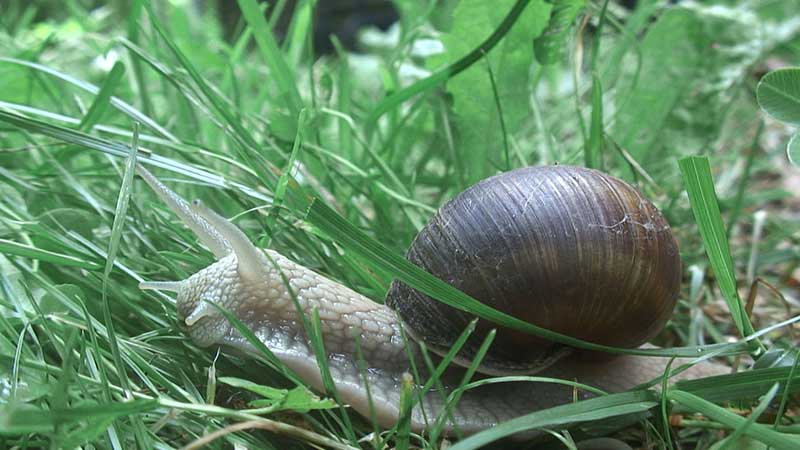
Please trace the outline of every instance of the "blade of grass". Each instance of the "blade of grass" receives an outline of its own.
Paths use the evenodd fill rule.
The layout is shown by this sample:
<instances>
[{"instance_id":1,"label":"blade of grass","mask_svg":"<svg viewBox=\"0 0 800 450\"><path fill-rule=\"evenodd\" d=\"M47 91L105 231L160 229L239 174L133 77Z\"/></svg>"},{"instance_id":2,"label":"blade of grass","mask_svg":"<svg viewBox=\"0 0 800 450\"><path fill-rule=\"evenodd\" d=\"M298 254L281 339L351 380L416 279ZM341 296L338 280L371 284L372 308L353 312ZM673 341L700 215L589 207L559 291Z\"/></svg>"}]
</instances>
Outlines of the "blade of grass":
<instances>
[{"instance_id":1,"label":"blade of grass","mask_svg":"<svg viewBox=\"0 0 800 450\"><path fill-rule=\"evenodd\" d=\"M61 141L85 147L118 157L127 157L130 150L128 146L120 142L108 140L67 128L51 124L0 110L0 121L8 123L20 129L48 136ZM162 156L150 153L149 156L142 156L138 158L140 162L149 164L175 172L196 180L222 188L234 188L252 198L266 202L271 202L271 198L265 194L240 183L226 181L223 177ZM303 202L302 205L308 205L308 202Z\"/></svg>"},{"instance_id":2,"label":"blade of grass","mask_svg":"<svg viewBox=\"0 0 800 450\"><path fill-rule=\"evenodd\" d=\"M743 337L751 335L754 331L740 298L737 287L733 263L728 242L719 207L712 177L708 157L690 156L679 160L679 164L684 180L689 198L708 257L735 324Z\"/></svg>"},{"instance_id":3,"label":"blade of grass","mask_svg":"<svg viewBox=\"0 0 800 450\"><path fill-rule=\"evenodd\" d=\"M0 239L0 253L19 256L42 261L58 265L70 267L78 267L89 270L96 270L103 266L96 263L71 256L37 248L32 246L4 239Z\"/></svg>"},{"instance_id":4,"label":"blade of grass","mask_svg":"<svg viewBox=\"0 0 800 450\"><path fill-rule=\"evenodd\" d=\"M589 136L584 146L584 162L587 167L603 170L603 144L604 140L603 121L603 97L601 81L597 73L592 73L592 110L590 123Z\"/></svg>"},{"instance_id":5,"label":"blade of grass","mask_svg":"<svg viewBox=\"0 0 800 450\"><path fill-rule=\"evenodd\" d=\"M491 64L487 58L487 70L492 90L498 117L503 139L504 159L504 172L512 169L510 161L508 134L506 126L501 102Z\"/></svg>"},{"instance_id":6,"label":"blade of grass","mask_svg":"<svg viewBox=\"0 0 800 450\"><path fill-rule=\"evenodd\" d=\"M773 427L777 430L785 414L789 399L789 395L793 388L792 384L797 381L795 375L797 372L798 366L800 363L800 358L796 358L793 364L790 372L787 377L784 391L782 394L780 402Z\"/></svg>"},{"instance_id":7,"label":"blade of grass","mask_svg":"<svg viewBox=\"0 0 800 450\"><path fill-rule=\"evenodd\" d=\"M303 56L303 51L306 45L307 39L312 28L313 13L313 9L316 3L316 0L301 0L295 7L292 23L289 28L288 38L286 40L288 47L287 55L292 67L299 67Z\"/></svg>"},{"instance_id":8,"label":"blade of grass","mask_svg":"<svg viewBox=\"0 0 800 450\"><path fill-rule=\"evenodd\" d=\"M31 62L13 58L4 57L0 57L0 62L4 62L23 66L54 77L62 80L92 94L97 95L100 90L97 86L41 64ZM180 140L167 130L152 119L129 104L116 97L111 97L110 102L112 105L134 120L144 124L165 138L173 142L180 142Z\"/></svg>"},{"instance_id":9,"label":"blade of grass","mask_svg":"<svg viewBox=\"0 0 800 450\"><path fill-rule=\"evenodd\" d=\"M444 411L440 413L440 416L431 433L431 440L435 442L439 440L439 438L444 432L444 427L447 421L453 419L452 413L464 392L463 387L470 383L472 378L480 366L496 335L496 329L492 329L486 336L483 341L457 387L451 393L444 405ZM461 432L455 425L455 430L456 436L460 439L464 438ZM454 420L452 424L456 425Z\"/></svg>"},{"instance_id":10,"label":"blade of grass","mask_svg":"<svg viewBox=\"0 0 800 450\"><path fill-rule=\"evenodd\" d=\"M237 0L244 18L253 32L253 36L259 49L276 81L281 97L285 97L286 105L289 109L293 117L297 117L303 106L303 102L295 82L295 76L283 56L276 42L272 31L260 10L255 0Z\"/></svg>"},{"instance_id":11,"label":"blade of grass","mask_svg":"<svg viewBox=\"0 0 800 450\"><path fill-rule=\"evenodd\" d=\"M589 136L585 145L585 163L587 167L603 170L603 147L604 137L603 114L603 95L601 79L598 73L598 62L600 58L600 44L603 36L602 32L606 21L606 14L609 1L605 0L600 11L598 25L593 35L591 62L592 84L592 107Z\"/></svg>"},{"instance_id":12,"label":"blade of grass","mask_svg":"<svg viewBox=\"0 0 800 450\"><path fill-rule=\"evenodd\" d=\"M283 172L279 178L274 193L272 207L267 222L267 229L270 230L272 229L284 199L291 175L295 167L300 148L304 139L304 131L306 124L306 108L300 110L300 112L297 123L296 134L291 153Z\"/></svg>"},{"instance_id":13,"label":"blade of grass","mask_svg":"<svg viewBox=\"0 0 800 450\"><path fill-rule=\"evenodd\" d=\"M718 450L727 450L739 440L745 433L758 419L772 402L778 392L779 384L775 383L763 397L757 406L753 409L746 422L736 429L726 439L724 444Z\"/></svg>"},{"instance_id":14,"label":"blade of grass","mask_svg":"<svg viewBox=\"0 0 800 450\"><path fill-rule=\"evenodd\" d=\"M413 406L414 388L414 384L413 379L410 374L405 373L401 379L399 409L399 419L396 431L394 444L397 450L408 450L410 447L410 425Z\"/></svg>"},{"instance_id":15,"label":"blade of grass","mask_svg":"<svg viewBox=\"0 0 800 450\"><path fill-rule=\"evenodd\" d=\"M765 394L774 383L781 383L781 393L787 395L800 391L800 386L797 382L798 374L793 374L790 367L775 367L777 368L755 369L740 373L723 375L694 380L683 380L676 383L676 388L703 398L708 401L717 403L725 401L744 401L754 399ZM789 390L786 390L786 385L789 385Z\"/></svg>"},{"instance_id":16,"label":"blade of grass","mask_svg":"<svg viewBox=\"0 0 800 450\"><path fill-rule=\"evenodd\" d=\"M343 115L338 120L338 153L348 161L355 159L353 130L347 120L352 111L353 94L352 81L353 74L351 73L348 53L343 48L338 38L332 35L331 39L337 54L339 62L337 74L338 74L338 89L336 103L339 112Z\"/></svg>"},{"instance_id":17,"label":"blade of grass","mask_svg":"<svg viewBox=\"0 0 800 450\"><path fill-rule=\"evenodd\" d=\"M519 433L549 427L555 427L589 421L593 421L618 416L646 411L658 405L658 399L655 393L648 391L636 391L619 394L615 394L591 399L539 411L504 422L494 427L473 435L453 445L449 450L474 450L498 440Z\"/></svg>"},{"instance_id":18,"label":"blade of grass","mask_svg":"<svg viewBox=\"0 0 800 450\"><path fill-rule=\"evenodd\" d=\"M735 430L748 425L748 419L741 417L735 413L714 404L687 392L677 390L673 390L668 394L670 399L677 402L690 409L701 413L710 419L723 424L730 428ZM789 450L798 448L800 445L800 438L780 433L765 425L755 423L751 423L743 433L750 437L780 450Z\"/></svg>"},{"instance_id":19,"label":"blade of grass","mask_svg":"<svg viewBox=\"0 0 800 450\"><path fill-rule=\"evenodd\" d=\"M87 112L79 124L78 129L82 131L90 130L103 116L116 89L124 74L124 65L119 61L117 61L110 72Z\"/></svg>"},{"instance_id":20,"label":"blade of grass","mask_svg":"<svg viewBox=\"0 0 800 450\"><path fill-rule=\"evenodd\" d=\"M0 435L6 435L11 436L20 434L44 432L51 432L57 423L68 424L74 424L88 419L103 418L119 418L155 410L159 405L158 401L151 399L145 400L135 400L104 405L97 405L51 410L43 410L27 405L17 405L9 403L4 405L0 408Z\"/></svg>"},{"instance_id":21,"label":"blade of grass","mask_svg":"<svg viewBox=\"0 0 800 450\"><path fill-rule=\"evenodd\" d=\"M732 231L738 220L742 208L745 191L750 181L751 173L759 147L759 144L764 127L764 121L761 120L751 143L744 168L738 184L737 190L729 216L729 222L726 231L726 236L730 238Z\"/></svg>"},{"instance_id":22,"label":"blade of grass","mask_svg":"<svg viewBox=\"0 0 800 450\"><path fill-rule=\"evenodd\" d=\"M157 15L153 10L148 0L143 3L151 22L161 38L165 42L181 65L188 72L190 76L207 100L214 108L217 113L224 118L226 123L235 131L234 137L238 137L238 140L255 151L259 150L259 146L248 130L243 125L241 121L231 112L232 106L229 102L224 101L216 91L211 88L204 78L184 53L170 37L162 25Z\"/></svg>"},{"instance_id":23,"label":"blade of grass","mask_svg":"<svg viewBox=\"0 0 800 450\"><path fill-rule=\"evenodd\" d=\"M323 383L326 393L334 398L339 406L342 419L344 423L344 430L351 442L355 445L358 441L354 433L354 429L337 389L330 371L327 352L325 350L323 338L322 327L318 309L315 307L312 312L311 323L307 329L310 339L312 348L317 361Z\"/></svg>"},{"instance_id":24,"label":"blade of grass","mask_svg":"<svg viewBox=\"0 0 800 450\"><path fill-rule=\"evenodd\" d=\"M380 444L375 448L383 448L388 441L396 434L404 422L410 422L411 415L415 406L424 402L424 397L435 387L444 402L446 399L441 378L454 359L475 329L478 320L473 320L464 329L448 351L442 358L437 365L433 365L423 343L418 347L430 371L428 378L423 386L417 389L409 405L409 409L400 411L400 418L397 424L385 433ZM415 343L410 340L402 327L401 332L406 349L411 370L415 380L421 380L419 369L416 362L416 356L413 352ZM421 413L425 421L426 426L430 425L429 418L425 409L421 407Z\"/></svg>"},{"instance_id":25,"label":"blade of grass","mask_svg":"<svg viewBox=\"0 0 800 450\"><path fill-rule=\"evenodd\" d=\"M133 75L141 102L143 113L148 116L152 110L152 103L150 99L150 95L141 62L136 58L131 58L131 63L133 67ZM140 22L143 8L141 0L132 0L130 7L126 14L127 18L127 39L134 44L139 44L140 40Z\"/></svg>"},{"instance_id":26,"label":"blade of grass","mask_svg":"<svg viewBox=\"0 0 800 450\"><path fill-rule=\"evenodd\" d=\"M127 395L131 397L131 388L117 338L114 321L111 311L110 299L108 297L108 285L109 277L114 265L122 234L130 198L135 170L138 148L139 123L134 123L133 137L117 201L111 232L111 236L107 252L106 263L102 278L102 297L103 313L107 334L107 338L111 348L115 368L121 384ZM139 448L150 448L151 444L142 422L141 416L136 415L129 418L134 425L134 434ZM110 432L117 433L112 422Z\"/></svg>"}]
</instances>

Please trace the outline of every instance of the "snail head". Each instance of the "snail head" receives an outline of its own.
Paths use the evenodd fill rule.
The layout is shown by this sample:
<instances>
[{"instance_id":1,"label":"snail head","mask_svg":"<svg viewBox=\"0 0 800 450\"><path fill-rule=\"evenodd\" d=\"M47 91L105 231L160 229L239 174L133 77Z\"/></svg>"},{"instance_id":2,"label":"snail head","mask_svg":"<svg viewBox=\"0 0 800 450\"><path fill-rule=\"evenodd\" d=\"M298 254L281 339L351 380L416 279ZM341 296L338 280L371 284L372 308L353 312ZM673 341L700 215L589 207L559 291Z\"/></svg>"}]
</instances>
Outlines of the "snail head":
<instances>
[{"instance_id":1,"label":"snail head","mask_svg":"<svg viewBox=\"0 0 800 450\"><path fill-rule=\"evenodd\" d=\"M200 344L216 342L220 334L227 333L230 327L226 320L209 320L223 316L218 307L230 310L237 308L236 303L247 296L243 291L250 281L256 282L263 277L264 258L261 251L255 247L238 227L208 208L199 199L189 203L167 187L142 166L138 164L137 172L169 208L196 234L200 241L210 249L216 258L216 262L194 274L185 280L164 282L146 281L140 283L140 289L165 290L177 293L177 307L179 319L186 325L195 340Z\"/></svg>"}]
</instances>

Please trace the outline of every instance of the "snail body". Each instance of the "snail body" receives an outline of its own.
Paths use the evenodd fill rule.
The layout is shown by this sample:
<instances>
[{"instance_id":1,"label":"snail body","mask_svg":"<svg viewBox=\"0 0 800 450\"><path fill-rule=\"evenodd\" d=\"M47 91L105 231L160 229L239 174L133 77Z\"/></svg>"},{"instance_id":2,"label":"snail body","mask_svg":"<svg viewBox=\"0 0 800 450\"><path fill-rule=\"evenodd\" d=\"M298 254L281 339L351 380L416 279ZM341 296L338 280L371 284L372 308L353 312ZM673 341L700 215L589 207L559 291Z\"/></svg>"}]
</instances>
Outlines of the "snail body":
<instances>
[{"instance_id":1,"label":"snail body","mask_svg":"<svg viewBox=\"0 0 800 450\"><path fill-rule=\"evenodd\" d=\"M638 347L659 332L672 311L680 284L680 261L676 244L663 217L652 204L626 183L593 170L562 166L520 169L482 181L446 204L416 238L408 255L411 261L493 307L530 322L589 341L616 346ZM177 312L193 340L201 346L224 345L252 353L258 353L211 303L216 303L236 315L283 363L316 389L324 390L321 374L297 307L308 317L318 311L328 363L339 397L361 414L389 427L398 421L401 387L407 381L413 364L427 378L418 347L407 345L404 332L437 353L445 353L472 318L449 308L395 281L383 306L271 250L257 249L237 227L196 201L190 205L140 166L139 173L160 197L219 259L185 280L176 282L142 282L141 288L177 291ZM621 392L663 375L667 360L627 355L606 359L575 352L511 330L500 329L490 352L478 370L488 374L533 373L545 377L577 381L610 392ZM523 414L573 401L573 387L541 382L490 383L462 394L444 429L470 434ZM444 409L450 388L460 382L460 374L453 370L442 377L443 390L427 392L411 413L411 429L419 431L429 426ZM466 366L491 324L479 322L476 332L454 361ZM683 372L680 377L697 377L721 373L719 368L706 363ZM572 314L570 319L551 319L561 313ZM359 357L363 356L366 370L359 370Z\"/></svg>"}]
</instances>

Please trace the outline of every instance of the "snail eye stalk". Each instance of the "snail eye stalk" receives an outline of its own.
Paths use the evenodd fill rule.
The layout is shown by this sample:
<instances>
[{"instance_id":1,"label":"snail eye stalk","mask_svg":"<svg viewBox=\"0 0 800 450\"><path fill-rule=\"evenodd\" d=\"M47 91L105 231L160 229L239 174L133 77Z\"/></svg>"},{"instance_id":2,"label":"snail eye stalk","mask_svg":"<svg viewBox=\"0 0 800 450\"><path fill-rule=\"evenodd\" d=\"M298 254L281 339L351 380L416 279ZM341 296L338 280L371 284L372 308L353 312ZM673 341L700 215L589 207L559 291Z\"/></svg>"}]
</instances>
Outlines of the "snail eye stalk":
<instances>
[{"instance_id":1,"label":"snail eye stalk","mask_svg":"<svg viewBox=\"0 0 800 450\"><path fill-rule=\"evenodd\" d=\"M226 240L221 232L207 221L194 212L187 202L181 197L162 183L153 175L141 165L137 165L137 172L158 196L195 234L202 243L215 255L216 259L220 259L226 256L232 251L231 246Z\"/></svg>"},{"instance_id":2,"label":"snail eye stalk","mask_svg":"<svg viewBox=\"0 0 800 450\"><path fill-rule=\"evenodd\" d=\"M143 290L162 290L172 292L179 292L184 287L185 281L144 281L139 283L139 288Z\"/></svg>"},{"instance_id":3,"label":"snail eye stalk","mask_svg":"<svg viewBox=\"0 0 800 450\"><path fill-rule=\"evenodd\" d=\"M207 207L199 200L194 200L191 205L191 209L193 213L200 217L216 230L227 243L235 255L237 260L237 270L241 278L247 280L258 280L263 278L264 274L262 269L263 265L261 259L260 250L256 248L243 232L236 226L226 219Z\"/></svg>"}]
</instances>

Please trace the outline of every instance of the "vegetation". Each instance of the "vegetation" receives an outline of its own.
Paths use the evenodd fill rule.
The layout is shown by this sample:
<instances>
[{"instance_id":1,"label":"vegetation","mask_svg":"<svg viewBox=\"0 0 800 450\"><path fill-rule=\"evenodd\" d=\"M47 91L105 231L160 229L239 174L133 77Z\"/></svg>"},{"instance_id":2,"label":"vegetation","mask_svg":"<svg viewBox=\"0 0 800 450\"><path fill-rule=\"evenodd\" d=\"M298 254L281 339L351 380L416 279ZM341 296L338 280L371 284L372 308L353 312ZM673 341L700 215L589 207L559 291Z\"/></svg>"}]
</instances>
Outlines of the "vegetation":
<instances>
[{"instance_id":1,"label":"vegetation","mask_svg":"<svg viewBox=\"0 0 800 450\"><path fill-rule=\"evenodd\" d=\"M739 370L722 381L694 380L666 390L618 394L536 413L454 444L456 449L476 448L520 430L546 429L551 448L575 448L575 442L597 435L645 448L799 448L797 328L800 293L800 139L790 139L800 121L800 76L797 69L784 69L758 82L767 71L800 61L800 17L795 3L776 0L639 1L632 10L610 1L560 0L395 1L400 20L392 32L369 31L360 54L334 43L335 53L318 56L312 47L315 1L298 0L282 41L270 33L277 21L255 0L238 0L241 22L225 30L212 9L187 2L116 1L106 5L70 0L63 3L2 1L0 45L0 442L7 448L176 448L193 443L211 448L446 448L439 429L421 436L375 428L369 421L310 391L278 364L197 347L182 333L171 296L137 289L138 281L183 279L212 262L213 257L134 175L134 161L144 164L186 198L198 198L240 226L259 246L272 248L379 301L397 276L447 302L464 297L406 266L400 256L435 208L477 180L514 167L559 163L596 167L632 181L662 209L679 238L685 267L685 288L672 321L656 342L667 348L661 354L713 356ZM485 307L475 313L514 325Z\"/></svg>"}]
</instances>

